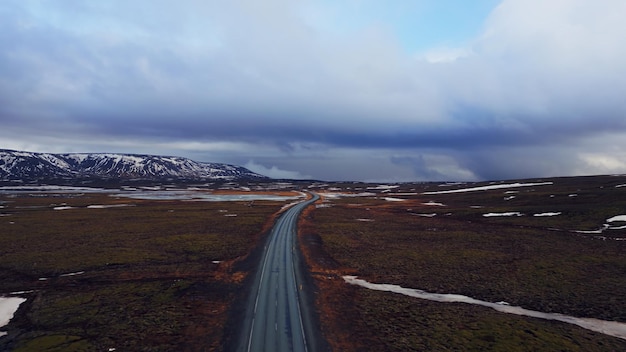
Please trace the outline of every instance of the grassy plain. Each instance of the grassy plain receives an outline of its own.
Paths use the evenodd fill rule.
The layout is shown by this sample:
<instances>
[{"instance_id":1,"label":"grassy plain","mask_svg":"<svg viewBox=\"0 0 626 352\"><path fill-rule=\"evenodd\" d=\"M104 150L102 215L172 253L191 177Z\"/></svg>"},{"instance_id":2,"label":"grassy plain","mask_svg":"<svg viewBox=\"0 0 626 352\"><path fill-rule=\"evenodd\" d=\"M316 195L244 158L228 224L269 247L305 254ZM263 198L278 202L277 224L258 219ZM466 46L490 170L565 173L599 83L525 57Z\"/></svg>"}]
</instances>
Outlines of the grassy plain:
<instances>
[{"instance_id":1,"label":"grassy plain","mask_svg":"<svg viewBox=\"0 0 626 352\"><path fill-rule=\"evenodd\" d=\"M285 204L280 202L256 201L252 207L249 202L202 202L124 199L96 193L76 194L23 194L0 196L0 292L31 291L11 324L9 335L0 339L0 350L28 351L106 351L113 348L119 351L220 351L230 337L226 327L230 308L237 294L241 291L246 273L239 264L259 242L275 214ZM119 205L111 208L88 208L89 205ZM55 211L56 207L72 207Z\"/></svg>"},{"instance_id":2,"label":"grassy plain","mask_svg":"<svg viewBox=\"0 0 626 352\"><path fill-rule=\"evenodd\" d=\"M626 240L626 230L607 230L602 233L579 233L600 229L609 217L626 214L626 187L615 187L626 183L626 177L555 178L552 185L445 194L421 194L425 192L477 186L472 184L441 187L435 184L405 185L388 191L356 188L352 185L342 185L345 193L375 192L374 196L326 198L326 202L307 213L302 222L300 237L320 290L318 298L325 333L335 350L350 351L382 350L389 351L420 351L443 350L468 351L526 351L530 350L567 351L626 351L626 341L585 330L573 325L499 313L488 308L459 304L448 304L426 301L385 292L376 292L345 284L340 275L352 274L374 283L388 283L438 293L455 293L493 302L505 301L513 305L540 311L626 322ZM486 217L485 213L521 212L522 216ZM533 216L533 214L558 213L554 216Z\"/></svg>"}]
</instances>

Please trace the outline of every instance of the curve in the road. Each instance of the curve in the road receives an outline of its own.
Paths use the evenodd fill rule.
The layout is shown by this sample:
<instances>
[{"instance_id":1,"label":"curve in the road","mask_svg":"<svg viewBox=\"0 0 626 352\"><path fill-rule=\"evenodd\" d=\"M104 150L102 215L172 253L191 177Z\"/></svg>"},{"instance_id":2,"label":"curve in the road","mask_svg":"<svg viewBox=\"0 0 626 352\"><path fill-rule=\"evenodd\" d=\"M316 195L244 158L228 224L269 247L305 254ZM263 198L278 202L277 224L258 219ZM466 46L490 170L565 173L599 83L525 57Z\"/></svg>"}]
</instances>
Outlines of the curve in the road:
<instances>
[{"instance_id":1,"label":"curve in the road","mask_svg":"<svg viewBox=\"0 0 626 352\"><path fill-rule=\"evenodd\" d=\"M308 313L310 309L303 309L302 289L303 285L300 271L300 266L295 264L298 259L296 240L297 221L299 214L306 207L320 198L314 193L312 198L294 205L282 214L276 222L271 232L269 241L266 247L260 268L255 278L244 321L244 330L238 351L313 351L314 342L312 317Z\"/></svg>"}]
</instances>

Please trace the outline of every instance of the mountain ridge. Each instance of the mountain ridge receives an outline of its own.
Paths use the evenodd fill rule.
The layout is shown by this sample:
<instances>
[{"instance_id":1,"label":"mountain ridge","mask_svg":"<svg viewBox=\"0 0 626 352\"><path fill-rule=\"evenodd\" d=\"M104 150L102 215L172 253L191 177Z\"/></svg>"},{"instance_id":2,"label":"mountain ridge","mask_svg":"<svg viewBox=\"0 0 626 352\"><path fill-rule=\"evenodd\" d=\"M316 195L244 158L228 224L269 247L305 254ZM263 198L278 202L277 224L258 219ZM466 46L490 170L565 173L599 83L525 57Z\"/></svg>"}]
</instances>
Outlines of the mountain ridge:
<instances>
[{"instance_id":1,"label":"mountain ridge","mask_svg":"<svg viewBox=\"0 0 626 352\"><path fill-rule=\"evenodd\" d=\"M11 180L34 181L49 179L87 178L104 179L142 179L151 180L164 179L213 180L232 181L248 179L268 179L268 177L255 173L243 167L229 164L204 162L198 162L184 157L151 155L146 154L108 153L45 153L0 149L0 180L6 181Z\"/></svg>"}]
</instances>

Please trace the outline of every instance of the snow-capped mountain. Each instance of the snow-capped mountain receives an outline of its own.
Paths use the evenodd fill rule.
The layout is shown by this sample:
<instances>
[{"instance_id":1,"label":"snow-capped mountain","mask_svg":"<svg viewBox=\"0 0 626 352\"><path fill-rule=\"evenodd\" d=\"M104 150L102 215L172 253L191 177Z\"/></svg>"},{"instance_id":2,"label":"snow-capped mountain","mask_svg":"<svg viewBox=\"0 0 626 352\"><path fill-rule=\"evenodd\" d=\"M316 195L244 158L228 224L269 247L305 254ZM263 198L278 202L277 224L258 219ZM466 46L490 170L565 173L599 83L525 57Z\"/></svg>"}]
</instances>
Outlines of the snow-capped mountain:
<instances>
[{"instance_id":1,"label":"snow-capped mountain","mask_svg":"<svg viewBox=\"0 0 626 352\"><path fill-rule=\"evenodd\" d=\"M266 179L267 177L254 173L245 168L227 164L198 162L185 158L179 157L127 154L91 153L53 154L6 150L0 149L0 180L32 180L68 178L92 178L149 179L164 179L168 178L202 180L231 180L254 179Z\"/></svg>"}]
</instances>

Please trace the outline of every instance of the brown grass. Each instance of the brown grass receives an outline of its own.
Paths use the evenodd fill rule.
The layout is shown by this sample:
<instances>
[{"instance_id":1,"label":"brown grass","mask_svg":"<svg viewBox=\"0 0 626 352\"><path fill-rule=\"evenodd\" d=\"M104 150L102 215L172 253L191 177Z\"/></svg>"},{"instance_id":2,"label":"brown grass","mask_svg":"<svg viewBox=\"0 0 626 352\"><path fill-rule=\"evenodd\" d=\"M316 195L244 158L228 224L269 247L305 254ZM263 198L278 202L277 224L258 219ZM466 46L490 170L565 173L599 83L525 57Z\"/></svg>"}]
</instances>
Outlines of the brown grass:
<instances>
[{"instance_id":1,"label":"brown grass","mask_svg":"<svg viewBox=\"0 0 626 352\"><path fill-rule=\"evenodd\" d=\"M335 350L560 350L621 350L626 348L626 341L587 331L572 325L501 314L487 308L427 302L386 293L372 292L345 284L339 275L355 274L372 282L397 284L433 292L462 294L493 302L504 301L530 309L611 320L626 321L626 303L620 298L626 296L626 243L579 235L566 230L598 228L607 217L625 213L624 189L610 187L625 180L614 178L581 179L577 183L572 179L557 180L554 185L521 190L513 200L505 201L505 190L483 192L420 196L402 196L407 202L389 202L381 199L394 194L331 200L330 205L310 211L303 223L301 237L309 265L321 274L316 277L321 292L318 299L326 335ZM520 211L527 214L561 210L563 215L553 218L538 218L530 216L507 218L484 218L485 212ZM430 200L445 203L445 207L424 206ZM433 218L420 217L416 214L435 212L439 214ZM624 236L620 231L613 231L612 236ZM426 185L404 185L418 189ZM366 223L356 219L373 219ZM469 205L482 205L480 210Z\"/></svg>"},{"instance_id":2,"label":"brown grass","mask_svg":"<svg viewBox=\"0 0 626 352\"><path fill-rule=\"evenodd\" d=\"M35 289L12 323L9 335L0 341L0 349L22 351L71 350L106 350L111 347L129 351L182 351L222 350L225 342L224 331L231 305L241 290L246 273L235 264L246 258L273 222L273 218L284 203L259 201L250 206L249 202L196 202L117 199L101 194L87 194L76 196L61 195L4 197L2 213L11 215L0 217L0 293ZM129 208L86 209L90 204L133 204ZM69 210L52 210L60 204L77 207ZM83 275L65 276L59 275L85 270ZM238 217L225 217L228 213Z\"/></svg>"}]
</instances>

